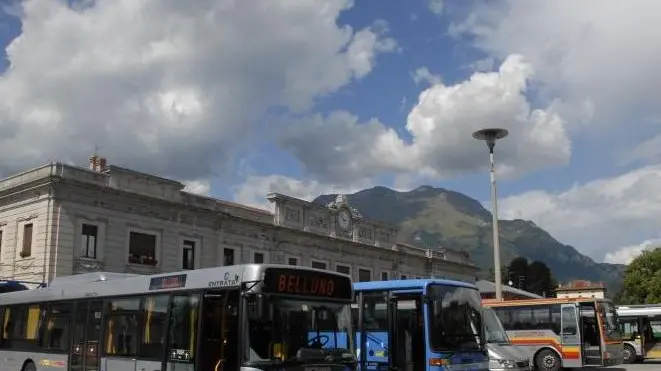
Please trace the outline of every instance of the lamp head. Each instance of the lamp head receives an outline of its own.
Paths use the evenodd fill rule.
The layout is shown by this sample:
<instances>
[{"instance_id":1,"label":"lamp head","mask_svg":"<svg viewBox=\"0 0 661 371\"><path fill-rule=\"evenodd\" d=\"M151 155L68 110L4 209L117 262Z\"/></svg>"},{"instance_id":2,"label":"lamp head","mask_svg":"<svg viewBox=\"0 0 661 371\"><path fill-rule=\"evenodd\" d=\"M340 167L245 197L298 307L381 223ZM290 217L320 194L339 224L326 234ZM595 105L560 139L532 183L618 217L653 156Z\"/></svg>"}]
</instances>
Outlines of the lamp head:
<instances>
[{"instance_id":1,"label":"lamp head","mask_svg":"<svg viewBox=\"0 0 661 371\"><path fill-rule=\"evenodd\" d=\"M472 134L474 139L481 140L485 141L491 153L495 145L496 140L501 139L507 136L509 132L505 129L497 128L488 128L486 129L478 130Z\"/></svg>"}]
</instances>

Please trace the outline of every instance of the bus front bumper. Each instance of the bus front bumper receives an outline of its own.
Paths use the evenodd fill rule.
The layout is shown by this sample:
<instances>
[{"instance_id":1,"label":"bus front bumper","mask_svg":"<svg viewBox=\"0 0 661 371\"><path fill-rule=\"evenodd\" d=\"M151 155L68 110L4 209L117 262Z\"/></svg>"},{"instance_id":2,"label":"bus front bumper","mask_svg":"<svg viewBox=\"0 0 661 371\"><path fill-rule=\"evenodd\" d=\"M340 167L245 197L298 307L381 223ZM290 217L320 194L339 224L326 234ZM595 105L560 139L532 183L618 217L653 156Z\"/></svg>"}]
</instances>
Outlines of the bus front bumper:
<instances>
[{"instance_id":1,"label":"bus front bumper","mask_svg":"<svg viewBox=\"0 0 661 371\"><path fill-rule=\"evenodd\" d=\"M527 371L531 370L531 368L528 361L512 361L494 360L490 360L489 365L489 371Z\"/></svg>"}]
</instances>

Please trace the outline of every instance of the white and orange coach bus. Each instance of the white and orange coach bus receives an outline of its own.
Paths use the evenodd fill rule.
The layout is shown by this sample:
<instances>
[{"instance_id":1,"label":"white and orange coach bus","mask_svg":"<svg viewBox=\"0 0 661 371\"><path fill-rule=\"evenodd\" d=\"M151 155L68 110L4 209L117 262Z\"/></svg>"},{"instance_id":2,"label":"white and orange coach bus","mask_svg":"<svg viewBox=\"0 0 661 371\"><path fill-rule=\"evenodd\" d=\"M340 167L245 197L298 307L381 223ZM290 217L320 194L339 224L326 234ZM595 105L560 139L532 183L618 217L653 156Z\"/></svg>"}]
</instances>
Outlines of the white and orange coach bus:
<instances>
[{"instance_id":1,"label":"white and orange coach bus","mask_svg":"<svg viewBox=\"0 0 661 371\"><path fill-rule=\"evenodd\" d=\"M506 300L484 299L482 305L493 308L506 330L511 342L530 357L538 371L556 371L562 368L576 368L594 366L611 366L623 363L623 343L621 338L616 309L612 302L607 299L581 298L544 298L540 299Z\"/></svg>"}]
</instances>

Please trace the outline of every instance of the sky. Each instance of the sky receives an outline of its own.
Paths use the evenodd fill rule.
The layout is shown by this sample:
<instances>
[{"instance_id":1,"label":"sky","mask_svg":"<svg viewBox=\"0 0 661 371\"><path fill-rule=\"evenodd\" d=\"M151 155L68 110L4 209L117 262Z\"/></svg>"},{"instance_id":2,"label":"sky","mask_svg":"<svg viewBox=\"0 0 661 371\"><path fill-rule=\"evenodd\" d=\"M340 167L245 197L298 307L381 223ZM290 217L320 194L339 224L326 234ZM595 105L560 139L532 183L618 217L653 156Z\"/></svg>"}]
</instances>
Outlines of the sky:
<instances>
[{"instance_id":1,"label":"sky","mask_svg":"<svg viewBox=\"0 0 661 371\"><path fill-rule=\"evenodd\" d=\"M489 204L488 153L486 146L470 137L474 130L491 127L507 128L510 135L497 143L495 151L501 219L530 219L560 240L598 261L627 263L643 250L661 245L661 104L661 44L654 35L661 3L653 0L518 1L436 0L383 1L353 0L200 0L192 2L177 0L1 0L0 15L0 173L4 176L52 161L83 165L95 150L113 164L183 181L189 191L268 209L265 194L274 191L309 200L323 193L347 193L379 185L405 191L424 184L456 190Z\"/></svg>"}]
</instances>

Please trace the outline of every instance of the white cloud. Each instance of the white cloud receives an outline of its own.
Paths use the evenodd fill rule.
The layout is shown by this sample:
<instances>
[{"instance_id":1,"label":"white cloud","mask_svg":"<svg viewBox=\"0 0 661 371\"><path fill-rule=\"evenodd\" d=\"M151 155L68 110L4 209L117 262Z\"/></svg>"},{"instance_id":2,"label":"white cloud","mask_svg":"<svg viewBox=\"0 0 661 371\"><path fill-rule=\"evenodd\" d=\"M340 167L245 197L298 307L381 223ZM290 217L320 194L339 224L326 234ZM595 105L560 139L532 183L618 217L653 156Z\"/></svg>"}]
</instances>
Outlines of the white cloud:
<instances>
[{"instance_id":1,"label":"white cloud","mask_svg":"<svg viewBox=\"0 0 661 371\"><path fill-rule=\"evenodd\" d=\"M558 193L552 193L544 191L532 191L498 200L500 217L504 219L523 219L532 220L562 242L573 245L582 252L598 260L602 259L606 253L614 253L623 246L630 246L646 238L658 236L661 227L661 186L661 164L646 167L612 178L595 180L579 185L575 185L566 191Z\"/></svg>"},{"instance_id":2,"label":"white cloud","mask_svg":"<svg viewBox=\"0 0 661 371\"><path fill-rule=\"evenodd\" d=\"M198 180L186 181L181 182L185 184L184 191L191 193L200 195L205 196L209 196L211 188L211 184L210 180L202 179Z\"/></svg>"},{"instance_id":3,"label":"white cloud","mask_svg":"<svg viewBox=\"0 0 661 371\"><path fill-rule=\"evenodd\" d=\"M490 71L494 69L496 65L496 62L494 57L488 57L476 61L469 64L468 67L473 70L476 71L482 72L486 71Z\"/></svg>"},{"instance_id":4,"label":"white cloud","mask_svg":"<svg viewBox=\"0 0 661 371\"><path fill-rule=\"evenodd\" d=\"M632 260L639 256L643 251L647 250L651 250L661 247L661 239L653 239L651 240L647 240L637 245L630 246L624 247L614 252L606 253L604 260L604 262L608 263L617 264L630 264Z\"/></svg>"},{"instance_id":5,"label":"white cloud","mask_svg":"<svg viewBox=\"0 0 661 371\"><path fill-rule=\"evenodd\" d=\"M625 155L621 160L621 164L628 164L639 161L647 163L653 163L657 162L661 157L661 135L658 135L647 140L639 144Z\"/></svg>"},{"instance_id":6,"label":"white cloud","mask_svg":"<svg viewBox=\"0 0 661 371\"><path fill-rule=\"evenodd\" d=\"M551 109L532 109L526 98L527 79L533 74L531 67L518 56L512 56L504 61L497 72L475 73L466 81L453 85L444 85L440 82L421 93L417 104L408 115L406 127L413 140L407 142L393 129L374 119L362 122L355 116L346 112L334 112L325 117L318 115L293 124L283 131L279 140L281 147L302 162L307 173L323 181L341 184L359 179L369 179L385 172L408 173L437 178L448 177L487 168L487 147L471 138L472 132L485 127L503 127L510 130L510 136L497 144L497 165L501 176L509 176L540 167L567 164L571 150L563 119Z\"/></svg>"},{"instance_id":7,"label":"white cloud","mask_svg":"<svg viewBox=\"0 0 661 371\"><path fill-rule=\"evenodd\" d=\"M442 14L443 12L443 1L445 0L428 0L428 6L431 12L438 16Z\"/></svg>"},{"instance_id":8,"label":"white cloud","mask_svg":"<svg viewBox=\"0 0 661 371\"><path fill-rule=\"evenodd\" d=\"M347 187L328 185L312 180L300 180L282 175L270 175L266 176L249 176L244 183L236 187L233 198L235 202L262 209L272 211L273 207L271 203L266 200L267 194L272 192L281 193L291 197L302 199L307 201L311 201L316 197L320 195L333 193L340 194L348 194L356 192L366 187L368 183L362 183Z\"/></svg>"},{"instance_id":9,"label":"white cloud","mask_svg":"<svg viewBox=\"0 0 661 371\"><path fill-rule=\"evenodd\" d=\"M646 108L659 113L657 98L661 93L661 45L654 30L659 28L658 15L661 11L661 1L639 1L633 3L616 0L587 0L579 2L557 1L506 1L481 3L475 7L465 20L450 27L450 34L472 36L477 47L498 58L504 58L513 53L522 54L536 70L535 79L543 84L553 96L561 95L564 99L580 105L586 100L592 100L596 106L600 125L616 123L615 115L625 116L631 112L641 113Z\"/></svg>"},{"instance_id":10,"label":"white cloud","mask_svg":"<svg viewBox=\"0 0 661 371\"><path fill-rule=\"evenodd\" d=\"M340 13L352 5L352 0L299 1L291 0L234 1L230 0L183 2L179 0L118 0L93 2L79 1L71 8L63 1L23 1L22 34L6 48L11 66L0 79L0 173L22 169L52 158L64 161L82 162L98 144L110 162L167 176L190 179L229 173L221 167L231 161L246 137L254 132L256 123L271 107L284 107L295 112L305 111L318 98L370 73L378 54L395 50L397 42L382 35L388 30L384 22L376 22L372 27L356 31L336 23Z\"/></svg>"},{"instance_id":11,"label":"white cloud","mask_svg":"<svg viewBox=\"0 0 661 371\"><path fill-rule=\"evenodd\" d=\"M417 69L411 74L416 85L422 82L432 85L441 84L442 80L440 76L432 74L427 67L421 67Z\"/></svg>"}]
</instances>

